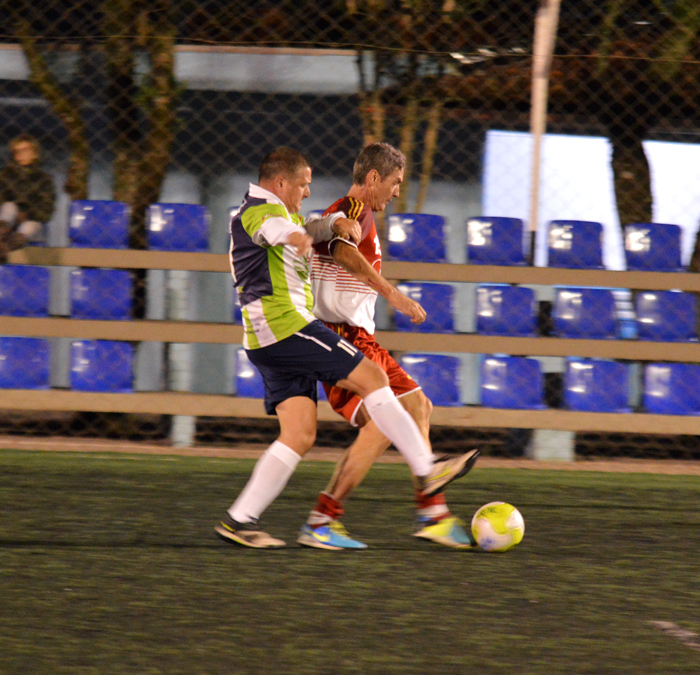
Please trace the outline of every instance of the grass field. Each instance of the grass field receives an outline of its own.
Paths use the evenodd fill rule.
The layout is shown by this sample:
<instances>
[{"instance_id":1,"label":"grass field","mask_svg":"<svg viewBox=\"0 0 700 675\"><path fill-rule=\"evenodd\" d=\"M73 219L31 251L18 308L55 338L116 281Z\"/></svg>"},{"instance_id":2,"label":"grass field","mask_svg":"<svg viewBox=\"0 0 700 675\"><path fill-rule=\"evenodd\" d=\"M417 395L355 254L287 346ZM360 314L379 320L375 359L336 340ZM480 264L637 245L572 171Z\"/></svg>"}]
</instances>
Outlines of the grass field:
<instances>
[{"instance_id":1,"label":"grass field","mask_svg":"<svg viewBox=\"0 0 700 675\"><path fill-rule=\"evenodd\" d=\"M501 499L519 506L528 527L521 546L503 555L451 550L412 538L411 490L405 466L377 465L349 504L345 524L353 535L371 545L367 551L338 553L303 549L294 544L296 532L331 471L329 463L304 462L263 520L267 530L291 543L285 550L257 551L229 546L213 537L213 525L244 484L254 463L249 460L1 451L0 456L0 671L3 675L220 674L234 675L453 674L579 675L700 673L700 563L698 559L700 479L696 477L477 468L448 492L452 509L466 519L483 503Z\"/></svg>"}]
</instances>

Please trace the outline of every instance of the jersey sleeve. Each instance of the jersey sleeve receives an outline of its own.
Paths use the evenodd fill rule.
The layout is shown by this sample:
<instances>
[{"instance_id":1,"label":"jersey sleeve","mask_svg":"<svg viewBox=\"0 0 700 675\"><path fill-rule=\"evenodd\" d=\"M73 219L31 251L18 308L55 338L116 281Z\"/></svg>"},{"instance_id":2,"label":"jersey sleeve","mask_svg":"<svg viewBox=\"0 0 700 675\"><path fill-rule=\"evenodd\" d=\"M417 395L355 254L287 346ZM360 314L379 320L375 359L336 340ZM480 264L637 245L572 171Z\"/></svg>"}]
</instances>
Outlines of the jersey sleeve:
<instances>
[{"instance_id":1,"label":"jersey sleeve","mask_svg":"<svg viewBox=\"0 0 700 675\"><path fill-rule=\"evenodd\" d=\"M354 210L354 215L349 215L348 218L359 221L361 229L361 241L363 241L371 234L374 224L371 211L363 209L363 203L352 200L355 204L350 206ZM336 243L340 241L359 249L357 244L348 238L339 236L334 236L328 243L328 250L331 255Z\"/></svg>"},{"instance_id":2,"label":"jersey sleeve","mask_svg":"<svg viewBox=\"0 0 700 675\"><path fill-rule=\"evenodd\" d=\"M287 210L283 205L266 203L250 207L242 215L241 222L244 229L251 238L255 239L255 236L267 221L273 221L269 229L273 231L282 226L279 220L286 221L290 226L297 227L290 220Z\"/></svg>"},{"instance_id":3,"label":"jersey sleeve","mask_svg":"<svg viewBox=\"0 0 700 675\"><path fill-rule=\"evenodd\" d=\"M347 196L337 201L325 210L324 216L340 212L347 213L347 209L343 208L347 201ZM320 255L330 256L330 250L329 246L332 240L314 243L313 250Z\"/></svg>"}]
</instances>

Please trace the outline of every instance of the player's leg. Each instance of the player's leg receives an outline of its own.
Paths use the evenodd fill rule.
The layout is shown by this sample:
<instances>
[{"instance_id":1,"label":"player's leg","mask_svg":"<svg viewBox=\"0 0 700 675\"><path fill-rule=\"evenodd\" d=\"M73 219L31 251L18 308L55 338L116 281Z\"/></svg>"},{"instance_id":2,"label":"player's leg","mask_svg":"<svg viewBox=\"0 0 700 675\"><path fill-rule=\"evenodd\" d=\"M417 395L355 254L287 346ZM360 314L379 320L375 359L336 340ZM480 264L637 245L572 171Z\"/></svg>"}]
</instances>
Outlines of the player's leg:
<instances>
[{"instance_id":1,"label":"player's leg","mask_svg":"<svg viewBox=\"0 0 700 675\"><path fill-rule=\"evenodd\" d=\"M351 493L362 481L373 464L391 444L370 419L361 428L356 439L337 463L334 473L325 490L319 494L314 508L310 513L298 539L302 545L335 550L362 547L357 540L352 539L340 522L344 514L344 503ZM454 548L469 548L472 544L471 538L460 519L452 514L448 508L444 492L428 496L423 494L414 478L414 486L416 490L416 520L418 528L414 536ZM418 390L399 399L402 405L413 410L422 429L427 429L425 412L431 408L429 400ZM364 422L362 408L357 415L358 424Z\"/></svg>"},{"instance_id":2,"label":"player's leg","mask_svg":"<svg viewBox=\"0 0 700 675\"><path fill-rule=\"evenodd\" d=\"M473 465L478 455L478 450L473 450L456 457L435 458L429 445L415 421L398 400L389 386L388 376L379 365L365 357L346 378L337 382L337 386L348 389L361 396L367 412L382 433L389 438L406 460L413 474L419 478L422 493L429 496L441 491L452 481L467 473Z\"/></svg>"},{"instance_id":3,"label":"player's leg","mask_svg":"<svg viewBox=\"0 0 700 675\"><path fill-rule=\"evenodd\" d=\"M357 437L350 447L346 450L336 465L333 475L324 491L342 504L363 480L376 460L391 446L391 441L381 433L374 422L369 420L360 429Z\"/></svg>"},{"instance_id":4,"label":"player's leg","mask_svg":"<svg viewBox=\"0 0 700 675\"><path fill-rule=\"evenodd\" d=\"M364 405L360 404L354 416L355 422L360 428L357 438L337 462L334 472L324 492L338 502L342 504L362 481L378 458L390 447L391 442L377 427L367 413ZM421 433L429 445L429 420L433 405L420 389L415 389L406 395L402 395L398 400L416 422Z\"/></svg>"},{"instance_id":5,"label":"player's leg","mask_svg":"<svg viewBox=\"0 0 700 675\"><path fill-rule=\"evenodd\" d=\"M416 521L418 528L414 536L453 548L463 549L473 547L475 543L464 523L460 518L451 513L445 495L442 491L430 496L424 494L418 481L414 478L416 509ZM402 395L399 400L416 422L425 438L429 440L430 426L430 417L433 407L432 402L427 397L422 390L417 389ZM399 376L395 376L392 381L400 381Z\"/></svg>"},{"instance_id":6,"label":"player's leg","mask_svg":"<svg viewBox=\"0 0 700 675\"><path fill-rule=\"evenodd\" d=\"M356 422L362 426L357 438L339 461L332 477L325 491L319 495L315 508L311 511L306 526L313 527L329 526L332 521L341 519L344 514L344 502L353 490L362 482L372 465L391 444L367 416L364 406L360 406L355 416ZM470 548L474 543L462 521L450 511L443 490L429 497L423 493L417 480L413 477L415 492L417 529L414 536L453 548ZM432 404L421 389L414 388L400 395L399 401L414 419L425 438L429 443L430 419ZM388 369L393 389L403 390L415 384L404 374L405 382L394 369Z\"/></svg>"},{"instance_id":7,"label":"player's leg","mask_svg":"<svg viewBox=\"0 0 700 675\"><path fill-rule=\"evenodd\" d=\"M309 528L324 528L343 517L344 511L343 502L362 481L374 462L392 444L371 420L359 396L337 386L324 385L329 402L334 410L354 425L361 427L358 437L337 463L332 477L327 487L319 496L305 526ZM343 325L337 332L349 340L387 373L391 388L398 397L401 404L416 422L422 435L429 445L430 417L433 405L416 384L386 350L377 343L372 335L359 328ZM429 496L417 489L417 516L422 519L421 530L425 529L427 520L451 517L443 492ZM452 540L449 545L462 545L459 541ZM308 535L301 538L310 541Z\"/></svg>"},{"instance_id":8,"label":"player's leg","mask_svg":"<svg viewBox=\"0 0 700 675\"><path fill-rule=\"evenodd\" d=\"M314 443L316 430L316 405L310 398L298 396L286 400L279 404L276 409L280 424L280 434L277 440L270 445L257 462L248 482L221 522L215 529L218 535L225 540L256 548L271 548L284 546L284 542L274 538L259 529L258 520L265 510L283 490L302 457Z\"/></svg>"},{"instance_id":9,"label":"player's leg","mask_svg":"<svg viewBox=\"0 0 700 675\"><path fill-rule=\"evenodd\" d=\"M247 484L216 529L218 535L228 541L256 548L270 548L283 546L284 542L271 537L258 528L258 518L284 488L301 458L315 442L317 415L317 380L325 373L334 381L350 372L363 357L355 348L341 340L339 336L319 322L312 322L303 329L285 339L264 347L247 351L248 359L260 370L265 386L265 409L268 414L276 413L281 427L279 437L259 459Z\"/></svg>"},{"instance_id":10,"label":"player's leg","mask_svg":"<svg viewBox=\"0 0 700 675\"><path fill-rule=\"evenodd\" d=\"M362 481L375 461L392 444L377 428L371 420L360 429L357 437L338 462L333 475L325 491L319 494L316 504L303 527L297 541L302 545L333 550L352 548L367 548L364 544L351 538L340 522L344 513L343 502Z\"/></svg>"}]
</instances>

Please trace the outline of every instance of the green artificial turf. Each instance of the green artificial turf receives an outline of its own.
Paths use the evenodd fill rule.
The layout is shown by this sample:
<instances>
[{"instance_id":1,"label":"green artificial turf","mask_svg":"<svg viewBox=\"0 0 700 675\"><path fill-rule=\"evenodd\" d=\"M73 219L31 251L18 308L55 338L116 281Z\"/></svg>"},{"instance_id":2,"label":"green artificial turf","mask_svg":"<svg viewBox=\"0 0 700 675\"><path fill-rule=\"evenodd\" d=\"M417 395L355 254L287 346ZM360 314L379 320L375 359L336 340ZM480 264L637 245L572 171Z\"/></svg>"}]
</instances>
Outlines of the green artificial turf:
<instances>
[{"instance_id":1,"label":"green artificial turf","mask_svg":"<svg viewBox=\"0 0 700 675\"><path fill-rule=\"evenodd\" d=\"M290 543L284 550L258 551L230 546L215 538L212 528L245 483L254 463L247 460L1 451L0 460L0 673L42 675L180 674L283 675L401 674L572 675L700 673L700 564L698 560L700 481L697 477L477 468L449 489L448 498L453 511L468 521L478 506L497 499L515 504L525 517L526 535L519 547L505 554L450 550L412 537L412 493L406 466L377 465L347 505L345 523L352 535L370 545L367 551L328 552L297 547L296 532L333 469L329 463L302 462L283 494L264 514L264 528Z\"/></svg>"}]
</instances>

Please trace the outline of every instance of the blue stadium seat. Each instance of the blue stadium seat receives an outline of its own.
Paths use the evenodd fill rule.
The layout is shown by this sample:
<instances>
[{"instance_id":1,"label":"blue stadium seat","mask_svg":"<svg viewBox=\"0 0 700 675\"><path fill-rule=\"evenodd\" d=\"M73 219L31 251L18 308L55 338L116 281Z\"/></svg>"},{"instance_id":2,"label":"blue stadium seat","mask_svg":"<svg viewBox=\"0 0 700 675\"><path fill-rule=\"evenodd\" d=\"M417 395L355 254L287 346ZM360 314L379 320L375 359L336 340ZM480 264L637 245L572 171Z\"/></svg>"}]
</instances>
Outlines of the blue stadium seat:
<instances>
[{"instance_id":1,"label":"blue stadium seat","mask_svg":"<svg viewBox=\"0 0 700 675\"><path fill-rule=\"evenodd\" d=\"M133 391L132 380L133 346L127 342L99 340L80 340L72 342L71 348L71 366L70 381L72 389L82 391L125 393Z\"/></svg>"},{"instance_id":2,"label":"blue stadium seat","mask_svg":"<svg viewBox=\"0 0 700 675\"><path fill-rule=\"evenodd\" d=\"M460 387L461 379L460 374L461 360L455 356L425 353L408 353L399 358L399 364L422 388L426 396L431 400L434 405L443 406L461 406Z\"/></svg>"},{"instance_id":3,"label":"blue stadium seat","mask_svg":"<svg viewBox=\"0 0 700 675\"><path fill-rule=\"evenodd\" d=\"M486 355L482 358L481 365L480 385L481 393L481 405L485 407L517 409L544 409L544 380L539 361L531 358L512 356Z\"/></svg>"},{"instance_id":4,"label":"blue stadium seat","mask_svg":"<svg viewBox=\"0 0 700 675\"><path fill-rule=\"evenodd\" d=\"M128 320L132 319L133 287L131 274L125 270L85 268L71 271L70 284L71 314L72 318L106 320Z\"/></svg>"},{"instance_id":5,"label":"blue stadium seat","mask_svg":"<svg viewBox=\"0 0 700 675\"><path fill-rule=\"evenodd\" d=\"M79 247L96 248L127 248L129 244L129 232L130 208L128 204L122 202L99 200L76 200L71 203L69 221L69 234L72 245Z\"/></svg>"},{"instance_id":6,"label":"blue stadium seat","mask_svg":"<svg viewBox=\"0 0 700 675\"><path fill-rule=\"evenodd\" d=\"M406 283L397 285L400 291L423 306L427 313L426 320L421 324L413 324L408 316L398 312L394 313L394 322L396 330L410 332L454 332L455 328L454 320L455 312L455 292L453 286L449 284L431 283L420 282L422 283Z\"/></svg>"},{"instance_id":7,"label":"blue stadium seat","mask_svg":"<svg viewBox=\"0 0 700 675\"><path fill-rule=\"evenodd\" d=\"M443 216L419 214L402 213L393 215L388 218L388 253L391 258L398 260L420 262L446 262L446 224Z\"/></svg>"},{"instance_id":8,"label":"blue stadium seat","mask_svg":"<svg viewBox=\"0 0 700 675\"><path fill-rule=\"evenodd\" d=\"M557 287L555 291L555 296L552 313L555 335L560 337L577 338L612 339L616 337L616 309L614 295L610 289L600 288Z\"/></svg>"},{"instance_id":9,"label":"blue stadium seat","mask_svg":"<svg viewBox=\"0 0 700 675\"><path fill-rule=\"evenodd\" d=\"M238 293L236 288L234 286L233 293L233 306L232 319L234 324L241 325L242 323L242 312L239 298Z\"/></svg>"},{"instance_id":10,"label":"blue stadium seat","mask_svg":"<svg viewBox=\"0 0 700 675\"><path fill-rule=\"evenodd\" d=\"M244 349L240 347L236 353L236 392L238 397L255 398L264 398L265 390L262 377L258 369L249 360Z\"/></svg>"},{"instance_id":11,"label":"blue stadium seat","mask_svg":"<svg viewBox=\"0 0 700 675\"><path fill-rule=\"evenodd\" d=\"M684 271L681 261L681 229L678 225L658 223L634 223L626 226L624 230L624 241L627 270L646 271L657 271L680 272Z\"/></svg>"},{"instance_id":12,"label":"blue stadium seat","mask_svg":"<svg viewBox=\"0 0 700 675\"><path fill-rule=\"evenodd\" d=\"M644 407L649 413L679 415L700 415L700 365L696 364L668 363L651 363L646 365L644 373L644 384L643 401Z\"/></svg>"},{"instance_id":13,"label":"blue stadium seat","mask_svg":"<svg viewBox=\"0 0 700 675\"><path fill-rule=\"evenodd\" d=\"M548 267L557 267L583 269L603 269L602 254L602 245L603 229L602 224L597 222L570 220L554 220L549 223L548 236Z\"/></svg>"},{"instance_id":14,"label":"blue stadium seat","mask_svg":"<svg viewBox=\"0 0 700 675\"><path fill-rule=\"evenodd\" d=\"M524 225L522 220L518 218L500 217L475 217L468 219L466 224L467 228L466 234L467 260L469 264L514 266L527 264L524 249Z\"/></svg>"},{"instance_id":15,"label":"blue stadium seat","mask_svg":"<svg viewBox=\"0 0 700 675\"><path fill-rule=\"evenodd\" d=\"M191 204L157 203L149 206L147 213L148 246L151 250L161 250L201 252L208 252L208 239L210 219L209 211L205 206Z\"/></svg>"},{"instance_id":16,"label":"blue stadium seat","mask_svg":"<svg viewBox=\"0 0 700 675\"><path fill-rule=\"evenodd\" d=\"M17 337L0 337L0 388L7 389L49 389L50 359L50 346L49 341L44 339Z\"/></svg>"},{"instance_id":17,"label":"blue stadium seat","mask_svg":"<svg viewBox=\"0 0 700 675\"><path fill-rule=\"evenodd\" d=\"M27 317L48 317L49 308L50 272L48 268L28 265L2 265L0 269L0 315Z\"/></svg>"},{"instance_id":18,"label":"blue stadium seat","mask_svg":"<svg viewBox=\"0 0 700 675\"><path fill-rule=\"evenodd\" d=\"M536 334L537 309L534 291L530 288L506 285L482 285L477 288L476 305L476 333L486 335L498 335L522 337L530 337Z\"/></svg>"},{"instance_id":19,"label":"blue stadium seat","mask_svg":"<svg viewBox=\"0 0 700 675\"><path fill-rule=\"evenodd\" d=\"M629 405L629 381L628 366L620 362L598 359L577 359L569 357L566 363L564 379L564 397L567 408L571 410L598 412L623 413L631 412Z\"/></svg>"},{"instance_id":20,"label":"blue stadium seat","mask_svg":"<svg viewBox=\"0 0 700 675\"><path fill-rule=\"evenodd\" d=\"M325 390L321 382L317 382L317 390L318 400L321 401L326 401L328 400L326 395Z\"/></svg>"},{"instance_id":21,"label":"blue stadium seat","mask_svg":"<svg viewBox=\"0 0 700 675\"><path fill-rule=\"evenodd\" d=\"M636 308L637 332L638 338L642 340L669 341L677 341L681 342L698 341L697 328L697 298L695 293L671 291L644 291L638 293L635 300Z\"/></svg>"}]
</instances>

